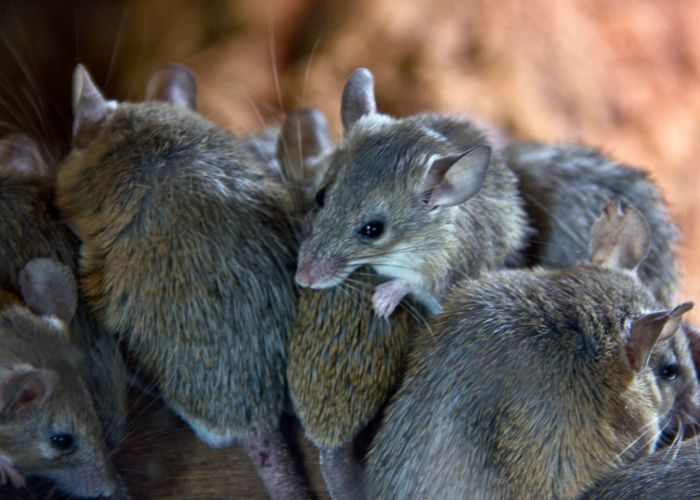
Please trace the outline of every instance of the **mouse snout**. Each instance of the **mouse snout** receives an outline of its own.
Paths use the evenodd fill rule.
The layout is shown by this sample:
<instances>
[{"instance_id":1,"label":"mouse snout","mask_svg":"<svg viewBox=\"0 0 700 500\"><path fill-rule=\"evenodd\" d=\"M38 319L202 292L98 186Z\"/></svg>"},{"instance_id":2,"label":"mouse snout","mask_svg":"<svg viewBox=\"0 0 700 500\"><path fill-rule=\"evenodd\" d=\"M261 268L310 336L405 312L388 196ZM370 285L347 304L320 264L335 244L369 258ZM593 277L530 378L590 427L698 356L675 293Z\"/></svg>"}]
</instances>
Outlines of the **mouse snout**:
<instances>
[{"instance_id":1,"label":"mouse snout","mask_svg":"<svg viewBox=\"0 0 700 500\"><path fill-rule=\"evenodd\" d=\"M313 261L305 255L300 259L295 278L298 285L303 287L320 288L324 288L332 285L336 276L342 268L342 260L336 257L331 257Z\"/></svg>"}]
</instances>

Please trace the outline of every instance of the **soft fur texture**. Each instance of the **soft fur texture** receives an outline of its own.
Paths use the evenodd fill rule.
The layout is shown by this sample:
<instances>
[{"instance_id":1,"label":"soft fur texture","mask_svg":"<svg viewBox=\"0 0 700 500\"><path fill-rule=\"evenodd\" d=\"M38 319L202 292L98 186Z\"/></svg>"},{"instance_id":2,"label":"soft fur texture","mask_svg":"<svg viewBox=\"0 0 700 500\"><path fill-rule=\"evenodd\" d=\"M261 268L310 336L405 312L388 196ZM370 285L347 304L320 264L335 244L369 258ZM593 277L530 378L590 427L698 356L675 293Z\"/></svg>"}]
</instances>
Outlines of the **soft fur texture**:
<instances>
[{"instance_id":1,"label":"soft fur texture","mask_svg":"<svg viewBox=\"0 0 700 500\"><path fill-rule=\"evenodd\" d=\"M565 271L506 271L483 276L481 281L465 281L452 290L446 301L445 311L419 339L417 348L411 355L406 377L388 413L368 459L370 498L556 498L576 496L615 465L653 451L659 430L657 418L671 411L659 389L652 366L635 373L625 361L626 329L633 318L656 308L655 301L633 273L583 264ZM668 341L659 343L656 349L669 349Z\"/></svg>"},{"instance_id":2,"label":"soft fur texture","mask_svg":"<svg viewBox=\"0 0 700 500\"><path fill-rule=\"evenodd\" d=\"M529 262L552 268L563 268L590 257L589 246L591 227L604 205L615 200L637 207L645 217L651 229L651 244L648 256L640 266L639 277L650 289L660 303L670 306L677 292L678 280L675 250L679 233L668 212L667 207L656 184L643 170L617 163L595 149L575 144L546 145L539 143L515 143L505 149L506 164L518 175L521 193L528 213L537 232L526 251Z\"/></svg>"}]
</instances>

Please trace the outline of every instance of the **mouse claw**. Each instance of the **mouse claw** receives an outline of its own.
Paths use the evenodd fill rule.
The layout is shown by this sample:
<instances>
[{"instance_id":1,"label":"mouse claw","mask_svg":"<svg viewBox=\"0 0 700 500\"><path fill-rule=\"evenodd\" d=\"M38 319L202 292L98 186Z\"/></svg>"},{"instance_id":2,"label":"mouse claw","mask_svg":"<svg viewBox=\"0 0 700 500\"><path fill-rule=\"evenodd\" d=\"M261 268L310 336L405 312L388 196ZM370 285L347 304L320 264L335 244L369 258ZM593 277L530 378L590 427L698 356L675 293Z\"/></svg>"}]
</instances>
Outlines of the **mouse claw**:
<instances>
[{"instance_id":1,"label":"mouse claw","mask_svg":"<svg viewBox=\"0 0 700 500\"><path fill-rule=\"evenodd\" d=\"M0 456L0 484L4 485L9 481L15 489L20 489L26 487L26 481L24 477L15 466L12 460L4 456Z\"/></svg>"},{"instance_id":2,"label":"mouse claw","mask_svg":"<svg viewBox=\"0 0 700 500\"><path fill-rule=\"evenodd\" d=\"M402 280L393 280L376 286L372 299L372 304L376 314L381 317L388 318L394 311L403 298L412 290L411 284Z\"/></svg>"}]
</instances>

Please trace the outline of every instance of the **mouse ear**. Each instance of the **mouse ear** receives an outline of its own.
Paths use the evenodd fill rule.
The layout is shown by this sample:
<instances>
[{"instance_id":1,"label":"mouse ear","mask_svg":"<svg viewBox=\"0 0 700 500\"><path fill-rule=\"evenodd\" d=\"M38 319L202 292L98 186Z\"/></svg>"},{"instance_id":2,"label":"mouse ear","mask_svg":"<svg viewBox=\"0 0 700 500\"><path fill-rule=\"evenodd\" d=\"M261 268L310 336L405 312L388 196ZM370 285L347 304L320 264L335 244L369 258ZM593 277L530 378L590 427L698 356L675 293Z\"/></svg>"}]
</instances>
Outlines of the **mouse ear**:
<instances>
[{"instance_id":1,"label":"mouse ear","mask_svg":"<svg viewBox=\"0 0 700 500\"><path fill-rule=\"evenodd\" d=\"M57 375L54 371L46 369L38 369L24 365L0 370L0 422L6 423L25 410L43 403L51 394L58 379Z\"/></svg>"},{"instance_id":2,"label":"mouse ear","mask_svg":"<svg viewBox=\"0 0 700 500\"><path fill-rule=\"evenodd\" d=\"M475 195L481 188L485 179L491 156L491 148L486 145L480 145L462 154L435 158L429 167L424 186L427 204L432 208L439 206L453 206L463 203Z\"/></svg>"},{"instance_id":3,"label":"mouse ear","mask_svg":"<svg viewBox=\"0 0 700 500\"><path fill-rule=\"evenodd\" d=\"M628 364L635 371L639 372L645 368L655 346L658 342L667 340L674 336L679 330L683 315L693 307L693 302L685 302L672 309L664 310L645 314L633 320L629 329L629 333L625 342L625 352Z\"/></svg>"},{"instance_id":4,"label":"mouse ear","mask_svg":"<svg viewBox=\"0 0 700 500\"><path fill-rule=\"evenodd\" d=\"M0 141L0 173L9 173L30 176L43 177L48 176L48 169L40 154L38 144L28 136L20 133L16 133L3 137Z\"/></svg>"},{"instance_id":5,"label":"mouse ear","mask_svg":"<svg viewBox=\"0 0 700 500\"><path fill-rule=\"evenodd\" d=\"M77 64L73 74L73 102L72 100L74 118L73 127L73 146L80 149L90 147L104 125L110 111L108 104L92 80L87 70L82 64Z\"/></svg>"},{"instance_id":6,"label":"mouse ear","mask_svg":"<svg viewBox=\"0 0 700 500\"><path fill-rule=\"evenodd\" d=\"M289 181L296 185L300 186L308 193L317 191L326 171L329 162L322 161L333 149L333 145L325 116L318 110L313 108L298 108L289 113L283 123L277 146L277 155L280 161L283 176Z\"/></svg>"},{"instance_id":7,"label":"mouse ear","mask_svg":"<svg viewBox=\"0 0 700 500\"><path fill-rule=\"evenodd\" d=\"M591 233L591 263L605 267L622 269L635 270L647 255L649 249L651 233L646 219L635 207L628 205L623 212L619 201L613 201L604 207L601 215L594 224Z\"/></svg>"},{"instance_id":8,"label":"mouse ear","mask_svg":"<svg viewBox=\"0 0 700 500\"><path fill-rule=\"evenodd\" d=\"M196 79L193 73L186 66L178 64L166 64L156 69L150 78L147 86L146 95L146 100L153 100L169 102L182 106L191 110L196 111L197 107L197 88Z\"/></svg>"},{"instance_id":9,"label":"mouse ear","mask_svg":"<svg viewBox=\"0 0 700 500\"><path fill-rule=\"evenodd\" d=\"M346 134L358 119L363 116L376 113L376 105L374 93L374 78L371 72L365 68L357 68L349 77L344 87L341 103L341 117L344 129Z\"/></svg>"},{"instance_id":10,"label":"mouse ear","mask_svg":"<svg viewBox=\"0 0 700 500\"><path fill-rule=\"evenodd\" d=\"M75 314L77 306L77 285L74 275L68 267L49 258L38 258L30 261L24 266L19 276L19 283L22 297L26 305L35 313L41 315L50 315L55 316L69 323Z\"/></svg>"}]
</instances>

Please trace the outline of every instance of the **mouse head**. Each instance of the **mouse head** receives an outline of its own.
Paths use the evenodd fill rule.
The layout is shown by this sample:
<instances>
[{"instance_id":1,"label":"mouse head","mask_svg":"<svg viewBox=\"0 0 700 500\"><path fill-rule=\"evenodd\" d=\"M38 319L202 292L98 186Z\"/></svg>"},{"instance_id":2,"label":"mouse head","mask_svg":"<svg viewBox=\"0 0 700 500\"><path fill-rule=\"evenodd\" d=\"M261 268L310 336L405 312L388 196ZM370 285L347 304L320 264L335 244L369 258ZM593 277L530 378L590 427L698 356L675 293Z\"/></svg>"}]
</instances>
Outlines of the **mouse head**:
<instances>
[{"instance_id":1,"label":"mouse head","mask_svg":"<svg viewBox=\"0 0 700 500\"><path fill-rule=\"evenodd\" d=\"M475 196L482 187L491 158L491 148L480 133L475 132L471 147L459 150L443 135L421 123L419 117L396 119L376 113L372 73L361 67L350 76L343 93L341 114L345 132L345 143L332 155L327 182L316 195L318 210L312 224L312 233L302 244L296 278L298 285L322 288L337 285L356 268L362 264L396 266L407 261L419 262L429 258L430 250L438 251L444 243L441 238L454 217L454 208Z\"/></svg>"},{"instance_id":2,"label":"mouse head","mask_svg":"<svg viewBox=\"0 0 700 500\"><path fill-rule=\"evenodd\" d=\"M0 454L12 461L22 474L39 476L53 480L62 491L79 496L112 495L116 483L113 469L108 461L100 423L85 385L80 375L80 354L71 343L68 325L75 312L77 301L77 286L69 268L49 259L34 259L27 264L20 274L20 284L24 305L5 302L0 311Z\"/></svg>"},{"instance_id":3,"label":"mouse head","mask_svg":"<svg viewBox=\"0 0 700 500\"><path fill-rule=\"evenodd\" d=\"M90 233L104 231L103 212L106 219L114 218L110 210L118 211L120 221L127 225L138 210L139 196L139 185L129 186L125 192L110 189L124 179L138 178L137 165L159 154L174 155L188 147L184 130L194 127L193 122L201 121L194 111L196 103L196 85L194 77L184 66L166 65L155 71L147 86L146 101L134 103L106 100L82 65L77 65L73 77L73 148L59 167L57 179L57 204L75 232L85 240ZM121 230L112 224L109 229Z\"/></svg>"},{"instance_id":4,"label":"mouse head","mask_svg":"<svg viewBox=\"0 0 700 500\"><path fill-rule=\"evenodd\" d=\"M689 390L697 398L697 384L688 385L686 376L679 378L678 356L688 357L688 353L680 327L683 315L694 306L689 301L670 309L660 309L647 290L636 277L636 270L649 251L650 231L644 216L630 205L623 212L618 201L604 206L603 213L593 226L591 240L591 260L595 267L607 271L608 276L602 275L604 281L596 282L600 271L586 270L590 280L589 288L599 295L597 309L602 313L606 311L612 323L620 328L615 339L620 354L609 359L604 371L606 375L605 386L617 387L616 391L606 395L606 404L613 426L636 432L645 435L630 450L646 448L652 451L657 443L656 439L669 423L679 394Z\"/></svg>"},{"instance_id":5,"label":"mouse head","mask_svg":"<svg viewBox=\"0 0 700 500\"><path fill-rule=\"evenodd\" d=\"M38 145L35 141L25 134L18 133L6 136L0 139L0 175L46 178L49 174L47 165L43 160Z\"/></svg>"}]
</instances>

